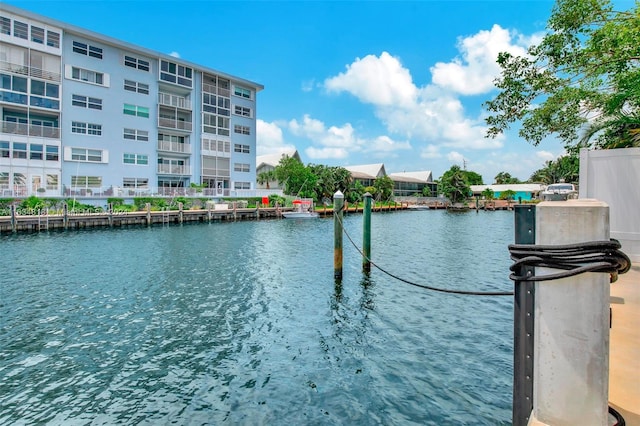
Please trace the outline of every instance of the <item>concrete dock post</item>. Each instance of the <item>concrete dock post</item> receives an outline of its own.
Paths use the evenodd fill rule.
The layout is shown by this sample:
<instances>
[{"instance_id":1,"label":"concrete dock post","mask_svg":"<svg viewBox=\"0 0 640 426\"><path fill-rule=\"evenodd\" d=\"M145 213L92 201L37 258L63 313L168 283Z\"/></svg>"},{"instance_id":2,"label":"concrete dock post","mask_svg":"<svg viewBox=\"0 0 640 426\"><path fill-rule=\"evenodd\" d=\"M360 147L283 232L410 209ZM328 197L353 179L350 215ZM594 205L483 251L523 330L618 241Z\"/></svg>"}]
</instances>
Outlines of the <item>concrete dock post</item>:
<instances>
[{"instance_id":1,"label":"concrete dock post","mask_svg":"<svg viewBox=\"0 0 640 426\"><path fill-rule=\"evenodd\" d=\"M333 196L334 208L333 206L334 216L334 277L336 281L342 281L343 259L343 244L342 246L343 238L343 226L342 222L343 218L344 200L344 196L341 191L337 191Z\"/></svg>"},{"instance_id":2,"label":"concrete dock post","mask_svg":"<svg viewBox=\"0 0 640 426\"><path fill-rule=\"evenodd\" d=\"M178 203L179 213L179 223L182 224L184 219L183 212L183 203L181 202Z\"/></svg>"},{"instance_id":3,"label":"concrete dock post","mask_svg":"<svg viewBox=\"0 0 640 426\"><path fill-rule=\"evenodd\" d=\"M68 229L69 220L68 215L68 205L69 204L65 203L63 205L63 227L65 230Z\"/></svg>"},{"instance_id":4,"label":"concrete dock post","mask_svg":"<svg viewBox=\"0 0 640 426\"><path fill-rule=\"evenodd\" d=\"M368 192L363 195L364 199L363 220L363 272L368 273L370 272L371 266L370 258L371 256L371 205L372 195Z\"/></svg>"},{"instance_id":5,"label":"concrete dock post","mask_svg":"<svg viewBox=\"0 0 640 426\"><path fill-rule=\"evenodd\" d=\"M108 203L107 207L108 211L108 222L110 227L113 227L113 203Z\"/></svg>"},{"instance_id":6,"label":"concrete dock post","mask_svg":"<svg viewBox=\"0 0 640 426\"><path fill-rule=\"evenodd\" d=\"M146 216L147 226L151 226L152 223L151 218L151 205L150 203L146 203L145 205L146 211Z\"/></svg>"},{"instance_id":7,"label":"concrete dock post","mask_svg":"<svg viewBox=\"0 0 640 426\"><path fill-rule=\"evenodd\" d=\"M530 425L608 425L609 326L610 281L608 273L587 273L576 276L550 281L536 282L535 288L534 371L534 389L533 408ZM595 241L609 240L609 208L604 202L586 199L543 202L536 207L536 245L559 245ZM558 272L554 269L536 268L535 276Z\"/></svg>"},{"instance_id":8,"label":"concrete dock post","mask_svg":"<svg viewBox=\"0 0 640 426\"><path fill-rule=\"evenodd\" d=\"M17 224L16 209L15 204L11 204L11 209L10 207L11 215L11 224L12 232L15 233L17 232Z\"/></svg>"}]
</instances>

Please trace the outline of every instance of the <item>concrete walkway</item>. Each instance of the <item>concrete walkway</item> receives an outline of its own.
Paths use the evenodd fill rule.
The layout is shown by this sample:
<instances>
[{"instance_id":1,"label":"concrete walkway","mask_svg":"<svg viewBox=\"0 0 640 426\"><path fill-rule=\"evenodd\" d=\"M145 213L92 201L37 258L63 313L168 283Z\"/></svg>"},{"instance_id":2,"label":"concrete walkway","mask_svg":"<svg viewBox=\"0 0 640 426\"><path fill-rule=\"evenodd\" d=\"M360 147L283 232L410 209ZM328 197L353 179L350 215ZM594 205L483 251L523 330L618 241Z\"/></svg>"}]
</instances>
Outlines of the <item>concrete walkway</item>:
<instances>
[{"instance_id":1,"label":"concrete walkway","mask_svg":"<svg viewBox=\"0 0 640 426\"><path fill-rule=\"evenodd\" d=\"M640 267L636 261L632 269L624 275L620 275L617 281L611 285L612 326L610 332L610 360L609 383L609 398L610 406L617 410L624 418L627 426L640 426Z\"/></svg>"}]
</instances>

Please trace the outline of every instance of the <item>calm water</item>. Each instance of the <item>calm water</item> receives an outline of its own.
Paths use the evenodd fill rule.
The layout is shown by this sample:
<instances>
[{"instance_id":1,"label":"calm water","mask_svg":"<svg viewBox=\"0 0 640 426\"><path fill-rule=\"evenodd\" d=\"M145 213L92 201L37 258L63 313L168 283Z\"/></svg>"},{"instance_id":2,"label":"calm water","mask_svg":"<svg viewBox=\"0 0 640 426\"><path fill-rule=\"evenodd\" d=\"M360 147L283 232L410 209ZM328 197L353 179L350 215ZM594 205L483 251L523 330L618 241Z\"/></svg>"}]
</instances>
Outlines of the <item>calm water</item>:
<instances>
[{"instance_id":1,"label":"calm water","mask_svg":"<svg viewBox=\"0 0 640 426\"><path fill-rule=\"evenodd\" d=\"M361 276L361 257L345 237L343 285L336 285L333 278L333 220L321 219L308 221L277 220L131 229L12 235L0 237L0 424L83 424L376 425L510 424L511 415L512 355L512 298L446 295L410 286L373 269L369 280ZM451 214L441 211L414 211L372 215L372 259L386 270L416 283L460 289L510 291L508 243L513 242L513 213L505 212ZM359 247L362 243L362 215L345 216L345 227Z\"/></svg>"}]
</instances>

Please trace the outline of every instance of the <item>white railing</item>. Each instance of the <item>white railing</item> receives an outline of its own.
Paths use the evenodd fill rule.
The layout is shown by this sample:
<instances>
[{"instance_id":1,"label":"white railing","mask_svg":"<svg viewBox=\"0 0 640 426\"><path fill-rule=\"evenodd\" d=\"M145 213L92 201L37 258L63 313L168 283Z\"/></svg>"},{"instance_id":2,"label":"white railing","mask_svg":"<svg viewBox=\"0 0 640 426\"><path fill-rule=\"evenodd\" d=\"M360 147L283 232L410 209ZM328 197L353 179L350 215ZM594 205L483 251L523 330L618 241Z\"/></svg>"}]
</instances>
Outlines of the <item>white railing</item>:
<instances>
[{"instance_id":1,"label":"white railing","mask_svg":"<svg viewBox=\"0 0 640 426\"><path fill-rule=\"evenodd\" d=\"M157 174L166 175L191 175L191 170L190 166L179 165L163 164L158 164Z\"/></svg>"},{"instance_id":2,"label":"white railing","mask_svg":"<svg viewBox=\"0 0 640 426\"><path fill-rule=\"evenodd\" d=\"M174 129L182 130L190 132L192 131L192 122L178 120L174 119L159 117L158 120L158 126L160 127Z\"/></svg>"},{"instance_id":3,"label":"white railing","mask_svg":"<svg viewBox=\"0 0 640 426\"><path fill-rule=\"evenodd\" d=\"M230 89L221 88L217 86L204 83L203 82L202 88L203 92L220 95L221 96L229 98L230 96Z\"/></svg>"},{"instance_id":4,"label":"white railing","mask_svg":"<svg viewBox=\"0 0 640 426\"><path fill-rule=\"evenodd\" d=\"M59 82L61 81L61 74L56 72L48 71L35 67L31 67L21 64L17 63L13 63L5 61L0 61L0 70L7 71L17 74L25 75L29 75L35 77L49 80Z\"/></svg>"},{"instance_id":5,"label":"white railing","mask_svg":"<svg viewBox=\"0 0 640 426\"><path fill-rule=\"evenodd\" d=\"M191 144L185 143L176 142L168 141L158 141L157 149L160 151L164 151L177 153L190 154L191 152Z\"/></svg>"},{"instance_id":6,"label":"white railing","mask_svg":"<svg viewBox=\"0 0 640 426\"><path fill-rule=\"evenodd\" d=\"M1 133L5 133L23 135L56 139L60 139L60 131L58 127L45 126L41 125L34 125L5 121L1 121Z\"/></svg>"},{"instance_id":7,"label":"white railing","mask_svg":"<svg viewBox=\"0 0 640 426\"><path fill-rule=\"evenodd\" d=\"M159 93L159 104L161 105L180 108L182 109L191 110L192 108L192 104L190 99L181 96L160 92Z\"/></svg>"}]
</instances>

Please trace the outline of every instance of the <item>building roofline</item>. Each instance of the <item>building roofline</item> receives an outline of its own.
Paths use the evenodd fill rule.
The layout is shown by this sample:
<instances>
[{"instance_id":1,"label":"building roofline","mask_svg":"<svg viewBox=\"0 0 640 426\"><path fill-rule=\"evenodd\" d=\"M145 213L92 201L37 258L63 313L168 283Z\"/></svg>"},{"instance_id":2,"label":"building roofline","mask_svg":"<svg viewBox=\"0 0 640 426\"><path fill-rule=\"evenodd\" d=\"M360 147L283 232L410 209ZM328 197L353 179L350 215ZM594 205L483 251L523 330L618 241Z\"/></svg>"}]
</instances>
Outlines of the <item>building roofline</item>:
<instances>
[{"instance_id":1,"label":"building roofline","mask_svg":"<svg viewBox=\"0 0 640 426\"><path fill-rule=\"evenodd\" d=\"M6 3L2 3L1 9L14 14L23 16L61 29L66 32L78 35L98 41L102 43L143 55L167 60L189 66L200 72L215 74L233 81L250 86L258 92L264 89L264 86L258 83L226 73L192 62L150 49L83 28L78 26L44 16Z\"/></svg>"}]
</instances>

